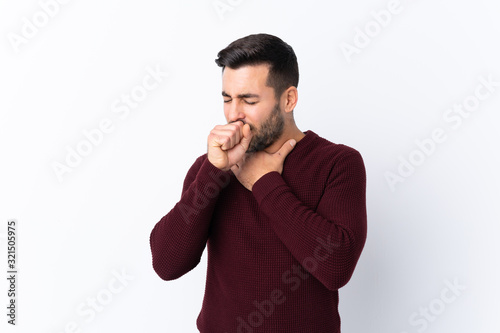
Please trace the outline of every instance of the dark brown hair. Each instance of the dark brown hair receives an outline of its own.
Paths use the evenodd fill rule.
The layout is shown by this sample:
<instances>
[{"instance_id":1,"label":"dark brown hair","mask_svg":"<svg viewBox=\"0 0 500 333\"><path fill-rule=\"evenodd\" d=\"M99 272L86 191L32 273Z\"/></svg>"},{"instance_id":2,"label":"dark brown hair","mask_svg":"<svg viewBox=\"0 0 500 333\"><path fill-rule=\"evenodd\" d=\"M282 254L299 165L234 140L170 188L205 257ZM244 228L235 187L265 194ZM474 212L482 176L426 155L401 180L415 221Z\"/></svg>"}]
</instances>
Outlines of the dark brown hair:
<instances>
[{"instance_id":1,"label":"dark brown hair","mask_svg":"<svg viewBox=\"0 0 500 333\"><path fill-rule=\"evenodd\" d=\"M267 80L267 85L274 88L276 99L279 99L283 92L291 86L298 87L299 75L297 59L292 47L279 38L275 36L267 34L254 34L239 39L231 43L224 49L219 52L215 61L217 65L224 70L226 66L234 70L247 65L252 65L269 64L270 68Z\"/></svg>"}]
</instances>

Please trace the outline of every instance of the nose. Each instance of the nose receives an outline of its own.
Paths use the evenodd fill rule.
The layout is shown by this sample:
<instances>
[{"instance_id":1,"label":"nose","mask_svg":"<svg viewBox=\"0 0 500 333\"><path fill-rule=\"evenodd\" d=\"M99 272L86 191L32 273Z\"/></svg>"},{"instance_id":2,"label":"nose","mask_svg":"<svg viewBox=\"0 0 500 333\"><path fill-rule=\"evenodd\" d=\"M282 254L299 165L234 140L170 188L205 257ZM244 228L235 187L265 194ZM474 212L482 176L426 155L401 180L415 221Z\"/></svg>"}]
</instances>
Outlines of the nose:
<instances>
[{"instance_id":1,"label":"nose","mask_svg":"<svg viewBox=\"0 0 500 333\"><path fill-rule=\"evenodd\" d=\"M225 104L225 110L226 116L228 123L234 122L238 120L242 120L246 117L243 111L243 108L238 101L233 100L230 102Z\"/></svg>"}]
</instances>

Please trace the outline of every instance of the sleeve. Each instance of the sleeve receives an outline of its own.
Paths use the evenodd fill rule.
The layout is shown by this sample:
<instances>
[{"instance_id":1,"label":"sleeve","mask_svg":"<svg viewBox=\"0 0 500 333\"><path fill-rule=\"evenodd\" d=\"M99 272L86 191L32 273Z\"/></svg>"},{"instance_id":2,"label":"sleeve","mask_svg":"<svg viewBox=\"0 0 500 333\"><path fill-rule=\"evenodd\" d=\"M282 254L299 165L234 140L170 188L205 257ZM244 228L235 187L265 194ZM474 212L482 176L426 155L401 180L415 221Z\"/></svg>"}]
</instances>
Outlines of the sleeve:
<instances>
[{"instance_id":1,"label":"sleeve","mask_svg":"<svg viewBox=\"0 0 500 333\"><path fill-rule=\"evenodd\" d=\"M181 199L155 226L150 235L150 244L152 255L153 269L164 280L171 280L176 279L193 269L199 263L209 235L209 228L215 206L220 192L231 181L228 173L220 170L210 163L204 154L197 159L188 172L184 181Z\"/></svg>"},{"instance_id":2,"label":"sleeve","mask_svg":"<svg viewBox=\"0 0 500 333\"><path fill-rule=\"evenodd\" d=\"M259 179L253 186L253 193L261 209L268 218L274 231L295 258L301 263L304 268L321 282L328 290L337 290L346 284L352 275L365 243L367 228L366 203L366 176L364 164L361 156L358 151L354 150L343 155L333 166L324 191L316 210L307 207L297 198L278 172L270 172Z\"/></svg>"}]
</instances>

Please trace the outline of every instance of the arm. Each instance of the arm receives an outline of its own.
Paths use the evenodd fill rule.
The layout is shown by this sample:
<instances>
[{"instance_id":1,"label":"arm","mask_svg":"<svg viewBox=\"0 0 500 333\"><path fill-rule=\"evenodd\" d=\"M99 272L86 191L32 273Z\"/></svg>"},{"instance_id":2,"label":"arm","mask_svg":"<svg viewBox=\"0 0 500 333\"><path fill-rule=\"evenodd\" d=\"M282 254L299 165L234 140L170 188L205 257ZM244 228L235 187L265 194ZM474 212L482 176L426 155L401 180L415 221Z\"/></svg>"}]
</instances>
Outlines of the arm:
<instances>
[{"instance_id":1,"label":"arm","mask_svg":"<svg viewBox=\"0 0 500 333\"><path fill-rule=\"evenodd\" d=\"M356 151L346 154L334 165L323 195L315 211L300 202L278 172L270 172L260 178L253 186L252 190L261 210L268 217L275 232L291 253L308 271L330 290L337 290L346 284L351 277L364 245L366 238L366 177L364 165L361 155Z\"/></svg>"},{"instance_id":2,"label":"arm","mask_svg":"<svg viewBox=\"0 0 500 333\"><path fill-rule=\"evenodd\" d=\"M181 199L168 214L163 217L155 226L150 235L150 245L152 253L153 267L157 274L164 280L172 280L178 278L197 266L200 260L208 238L210 222L212 217L214 207L221 189L229 183L229 174L218 169L202 156L198 158L188 172L184 182Z\"/></svg>"},{"instance_id":3,"label":"arm","mask_svg":"<svg viewBox=\"0 0 500 333\"><path fill-rule=\"evenodd\" d=\"M230 181L228 170L244 156L252 136L249 125L239 122L216 126L210 133L207 140L207 154L197 159L189 171L185 179L181 198L171 211L156 224L150 235L150 244L153 260L153 268L163 280L172 280L178 278L197 266L207 242L212 215L220 192Z\"/></svg>"}]
</instances>

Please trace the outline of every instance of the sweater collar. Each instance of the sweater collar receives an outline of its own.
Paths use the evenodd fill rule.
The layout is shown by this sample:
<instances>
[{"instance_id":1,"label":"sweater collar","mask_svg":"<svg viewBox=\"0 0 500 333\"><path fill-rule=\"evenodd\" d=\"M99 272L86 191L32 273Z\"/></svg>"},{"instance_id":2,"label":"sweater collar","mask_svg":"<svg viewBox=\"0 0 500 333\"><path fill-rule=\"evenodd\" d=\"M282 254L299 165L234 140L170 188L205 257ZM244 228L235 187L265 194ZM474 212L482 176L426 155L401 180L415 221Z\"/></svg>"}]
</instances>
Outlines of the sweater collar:
<instances>
[{"instance_id":1,"label":"sweater collar","mask_svg":"<svg viewBox=\"0 0 500 333\"><path fill-rule=\"evenodd\" d=\"M305 135L301 140L297 142L294 148L290 153L290 154L294 152L294 151L306 149L312 141L314 141L318 136L316 133L311 130L308 130L302 133L306 134Z\"/></svg>"}]
</instances>

